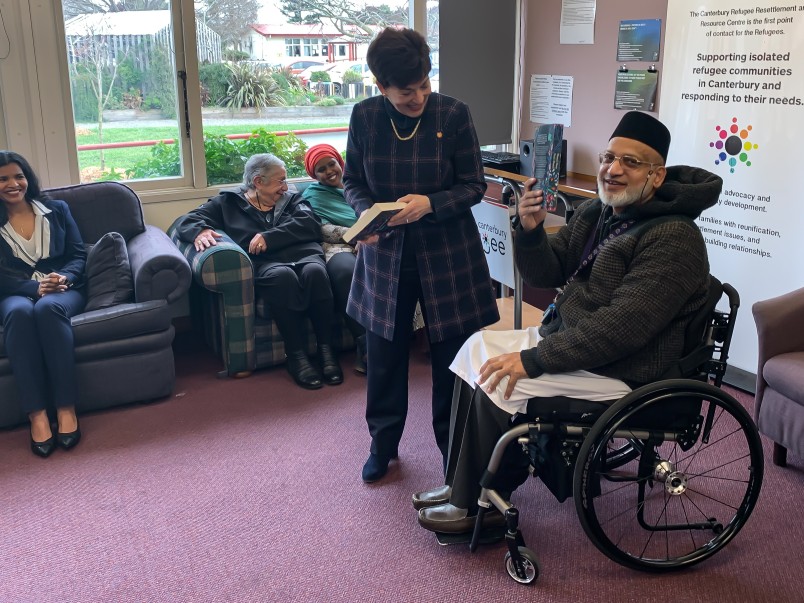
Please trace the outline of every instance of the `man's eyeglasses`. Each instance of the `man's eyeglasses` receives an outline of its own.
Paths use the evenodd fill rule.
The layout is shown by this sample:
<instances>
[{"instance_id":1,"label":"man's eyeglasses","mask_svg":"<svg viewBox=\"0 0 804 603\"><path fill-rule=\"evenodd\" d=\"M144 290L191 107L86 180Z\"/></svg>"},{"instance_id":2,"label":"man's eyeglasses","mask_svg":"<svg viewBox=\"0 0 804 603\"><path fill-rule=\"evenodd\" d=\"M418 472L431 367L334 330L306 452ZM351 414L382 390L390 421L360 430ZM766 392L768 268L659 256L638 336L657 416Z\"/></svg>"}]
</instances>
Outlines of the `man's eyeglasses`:
<instances>
[{"instance_id":1,"label":"man's eyeglasses","mask_svg":"<svg viewBox=\"0 0 804 603\"><path fill-rule=\"evenodd\" d=\"M656 164L640 160L630 155L626 155L618 156L610 152L601 152L599 155L599 160L601 165L609 166L616 161L619 161L622 168L626 170L636 170L645 165L652 169Z\"/></svg>"}]
</instances>

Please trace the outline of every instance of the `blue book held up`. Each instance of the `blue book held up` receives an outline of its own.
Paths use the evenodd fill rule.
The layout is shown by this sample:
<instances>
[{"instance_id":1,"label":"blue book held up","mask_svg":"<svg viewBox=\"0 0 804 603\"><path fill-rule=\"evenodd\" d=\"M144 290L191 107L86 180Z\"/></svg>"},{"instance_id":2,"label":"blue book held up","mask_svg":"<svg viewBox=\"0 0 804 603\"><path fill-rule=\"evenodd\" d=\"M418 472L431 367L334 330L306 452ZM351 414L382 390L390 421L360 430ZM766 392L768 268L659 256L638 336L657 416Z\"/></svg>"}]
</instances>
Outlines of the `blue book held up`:
<instances>
[{"instance_id":1,"label":"blue book held up","mask_svg":"<svg viewBox=\"0 0 804 603\"><path fill-rule=\"evenodd\" d=\"M537 127L534 134L533 155L533 177L537 179L537 187L543 190L544 196L544 207L551 212L556 209L559 177L560 173L563 132L563 124L544 124Z\"/></svg>"}]
</instances>

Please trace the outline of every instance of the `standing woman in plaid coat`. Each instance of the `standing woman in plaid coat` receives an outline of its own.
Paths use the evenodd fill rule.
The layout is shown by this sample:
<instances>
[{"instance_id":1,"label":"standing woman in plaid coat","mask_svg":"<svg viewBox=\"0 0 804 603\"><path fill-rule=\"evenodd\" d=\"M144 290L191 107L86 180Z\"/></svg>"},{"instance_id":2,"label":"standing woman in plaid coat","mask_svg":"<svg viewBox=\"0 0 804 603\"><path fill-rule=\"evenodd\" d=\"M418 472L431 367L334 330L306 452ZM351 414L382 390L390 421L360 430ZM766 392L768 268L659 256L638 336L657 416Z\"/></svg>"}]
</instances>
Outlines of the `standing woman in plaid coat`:
<instances>
[{"instance_id":1,"label":"standing woman in plaid coat","mask_svg":"<svg viewBox=\"0 0 804 603\"><path fill-rule=\"evenodd\" d=\"M367 329L368 372L366 417L372 441L369 455L362 472L363 482L377 481L386 474L390 460L396 458L406 418L408 403L408 370L412 323L417 300L421 302L431 353L433 430L446 467L451 402L454 377L448 367L466 339L475 331L499 319L493 287L471 207L481 201L486 188L478 141L467 105L453 98L431 92L428 74L431 68L427 41L414 30L388 28L379 33L368 49L367 61L382 94L356 104L350 122L344 179L346 199L359 215L376 202L401 201L408 205L389 222L390 230L360 242L347 312Z\"/></svg>"}]
</instances>

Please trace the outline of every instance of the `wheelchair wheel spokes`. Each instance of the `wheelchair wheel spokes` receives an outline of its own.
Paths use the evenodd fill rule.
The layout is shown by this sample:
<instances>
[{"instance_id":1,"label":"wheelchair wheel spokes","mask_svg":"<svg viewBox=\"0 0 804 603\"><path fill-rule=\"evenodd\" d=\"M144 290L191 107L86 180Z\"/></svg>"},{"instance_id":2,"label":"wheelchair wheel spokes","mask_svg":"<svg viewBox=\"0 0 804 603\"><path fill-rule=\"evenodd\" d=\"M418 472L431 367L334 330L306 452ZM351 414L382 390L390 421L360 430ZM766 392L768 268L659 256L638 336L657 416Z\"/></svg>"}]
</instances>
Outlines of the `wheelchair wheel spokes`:
<instances>
[{"instance_id":1,"label":"wheelchair wheel spokes","mask_svg":"<svg viewBox=\"0 0 804 603\"><path fill-rule=\"evenodd\" d=\"M575 502L580 521L593 543L611 559L634 569L660 571L676 569L702 561L722 548L741 528L747 520L757 500L762 479L763 458L758 434L748 414L731 396L708 384L698 384L687 389L661 392L648 396L624 399L614 405L595 424L580 449L574 483ZM673 411L692 397L701 400L701 417L714 410L706 443L701 434L693 428L681 436L672 436L685 428L662 431L654 425L640 427L640 418L667 416L669 422L678 415ZM623 433L650 434L639 438L639 454L621 455L616 471L611 470L611 449L622 450ZM690 417L690 424L696 424L697 417ZM696 438L689 438L689 431L696 433Z\"/></svg>"}]
</instances>

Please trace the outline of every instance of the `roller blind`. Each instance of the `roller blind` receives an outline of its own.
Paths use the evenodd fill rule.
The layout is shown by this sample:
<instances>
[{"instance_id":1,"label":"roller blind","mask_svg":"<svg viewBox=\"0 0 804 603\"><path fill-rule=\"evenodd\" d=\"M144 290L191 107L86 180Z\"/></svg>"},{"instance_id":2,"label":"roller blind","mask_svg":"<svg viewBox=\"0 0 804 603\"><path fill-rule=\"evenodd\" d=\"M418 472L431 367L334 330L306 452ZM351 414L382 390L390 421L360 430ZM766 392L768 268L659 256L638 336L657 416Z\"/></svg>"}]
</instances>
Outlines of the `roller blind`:
<instances>
[{"instance_id":1,"label":"roller blind","mask_svg":"<svg viewBox=\"0 0 804 603\"><path fill-rule=\"evenodd\" d=\"M440 92L468 103L481 145L506 144L511 142L515 68L517 59L515 55L516 31L516 0L439 0L439 64Z\"/></svg>"}]
</instances>

